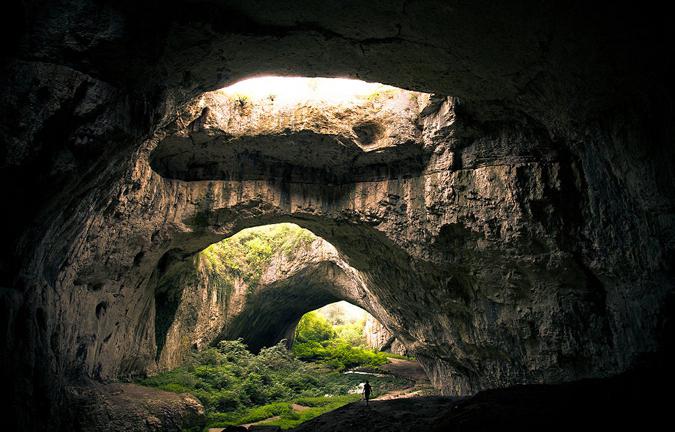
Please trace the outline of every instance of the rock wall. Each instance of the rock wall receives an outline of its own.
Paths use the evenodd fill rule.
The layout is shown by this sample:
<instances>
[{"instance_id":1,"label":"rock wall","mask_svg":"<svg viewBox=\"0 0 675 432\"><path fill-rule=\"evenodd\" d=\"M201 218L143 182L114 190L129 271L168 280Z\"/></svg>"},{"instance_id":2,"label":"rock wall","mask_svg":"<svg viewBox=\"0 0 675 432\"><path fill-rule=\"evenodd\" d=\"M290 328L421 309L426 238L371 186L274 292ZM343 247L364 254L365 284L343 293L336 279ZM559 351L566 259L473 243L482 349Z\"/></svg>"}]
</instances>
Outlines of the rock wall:
<instances>
[{"instance_id":1,"label":"rock wall","mask_svg":"<svg viewBox=\"0 0 675 432\"><path fill-rule=\"evenodd\" d=\"M641 353L656 351L673 336L665 333L672 301L675 239L671 69L662 60L672 54L672 28L659 8L607 8L585 4L498 4L480 1L450 7L444 2L357 2L336 12L329 3L298 2L280 11L275 2L94 2L86 0L59 0L44 3L14 2L9 6L0 92L3 198L9 204L0 260L0 341L4 349L0 365L11 401L5 407L10 429L34 430L63 421L64 385L85 378L107 381L156 368L156 285L151 280L168 251L184 258L246 227L292 220L328 240L359 273L381 308L374 311L424 365L435 384L449 393L470 393L480 389L526 382L554 382L588 376L604 376L628 368ZM165 138L188 129L180 117L196 120L202 113L189 109L200 94L249 75L262 73L351 76L457 98L440 100L419 118L422 165L332 186L263 178L166 179L153 170L150 156Z\"/></svg>"},{"instance_id":2,"label":"rock wall","mask_svg":"<svg viewBox=\"0 0 675 432\"><path fill-rule=\"evenodd\" d=\"M391 352L400 355L407 355L407 348L399 341L396 338L391 332L372 316L369 316L366 322L364 329L367 344L371 349Z\"/></svg>"},{"instance_id":3,"label":"rock wall","mask_svg":"<svg viewBox=\"0 0 675 432\"><path fill-rule=\"evenodd\" d=\"M155 150L172 135L223 133L206 119L197 130L192 126L203 111L189 106L179 120L146 142L136 154L130 184L139 188L126 188L97 218L73 259L78 261L77 284L93 298L89 307L95 312L97 331L85 326L67 328L61 336L77 342L66 346L69 365L104 378L140 373L155 367L155 284L147 281L155 264L170 250L188 255L247 226L291 220L321 236L335 246L351 266L360 272L378 306L368 308L421 360L435 384L450 393L469 393L482 388L532 381L556 381L610 373L619 369L629 350L609 348L617 344L605 287L580 258L582 202L570 203L565 197L581 196L584 179L578 163L555 146L544 132L511 121L500 125L495 133L476 132L476 125L458 120L456 100L450 98L419 108L417 144L428 156L423 172L416 176L386 176L378 180L328 185L321 176L316 182L283 179L186 181L163 178L153 171L149 163ZM110 280L110 260L123 265L119 280ZM118 329L115 309L137 326ZM636 350L651 350L648 338L631 346ZM104 238L91 234L111 226L117 227ZM127 244L131 237L138 245L110 250L110 246ZM100 339L83 337L101 332L111 336ZM118 349L129 344L138 351ZM311 114L302 124L313 122ZM101 303L101 294L111 296Z\"/></svg>"},{"instance_id":4,"label":"rock wall","mask_svg":"<svg viewBox=\"0 0 675 432\"><path fill-rule=\"evenodd\" d=\"M345 300L371 310L381 309L357 270L347 264L334 247L324 240L296 227L284 229L288 224L267 229L269 235L262 234L258 237L271 246L279 243L270 240L283 239L283 243L266 259L255 264L258 268L252 269L261 277L251 278L241 263L229 267L209 266L209 252L203 252L186 260L178 260L169 265L156 276L155 302L158 313L156 318L157 368L170 369L179 366L193 350L200 350L223 339L242 338L252 350L275 345L282 339L292 342L296 324L305 313L336 301ZM248 246L239 246L242 233L227 240L226 254L213 256L213 260L224 261L236 254L235 247L245 251ZM163 318L158 318L161 311L167 312Z\"/></svg>"}]
</instances>

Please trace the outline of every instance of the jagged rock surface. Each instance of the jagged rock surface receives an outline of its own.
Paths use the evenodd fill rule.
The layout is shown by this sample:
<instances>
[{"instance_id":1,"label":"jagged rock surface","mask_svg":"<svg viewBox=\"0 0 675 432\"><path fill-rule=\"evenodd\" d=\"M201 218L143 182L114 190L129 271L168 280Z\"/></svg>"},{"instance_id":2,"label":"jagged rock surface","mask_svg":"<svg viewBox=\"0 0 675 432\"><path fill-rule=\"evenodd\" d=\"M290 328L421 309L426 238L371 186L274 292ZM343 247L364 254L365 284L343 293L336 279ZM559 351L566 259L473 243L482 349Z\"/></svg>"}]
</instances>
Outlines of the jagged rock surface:
<instances>
[{"instance_id":1,"label":"jagged rock surface","mask_svg":"<svg viewBox=\"0 0 675 432\"><path fill-rule=\"evenodd\" d=\"M330 241L361 274L382 307L380 317L422 361L435 384L448 392L464 393L522 382L562 381L584 376L603 376L628 368L641 353L659 350L673 335L665 332L671 315L675 240L672 108L672 71L662 60L672 55L672 28L659 8L527 3L363 2L336 12L332 3L296 2L281 10L276 2L97 2L86 0L61 0L45 3L11 2L4 16L10 17L0 81L3 200L9 204L0 265L0 329L3 382L9 383L8 428L27 430L59 426L66 384L83 376L104 380L141 373L156 367L155 286L151 280L162 258L170 251L185 257L248 226L291 220ZM421 170L413 175L326 186L260 179L187 181L163 178L150 167L150 155L162 139L189 126L176 123L190 105L200 94L249 75L264 73L349 76L455 97L422 116L420 124L434 144Z\"/></svg>"},{"instance_id":2,"label":"jagged rock surface","mask_svg":"<svg viewBox=\"0 0 675 432\"><path fill-rule=\"evenodd\" d=\"M132 384L115 383L102 385L71 387L67 389L69 408L73 415L71 427L76 430L109 432L118 431L141 432L180 432L196 426L204 426L206 422L204 407L196 398L188 394L177 394Z\"/></svg>"}]
</instances>

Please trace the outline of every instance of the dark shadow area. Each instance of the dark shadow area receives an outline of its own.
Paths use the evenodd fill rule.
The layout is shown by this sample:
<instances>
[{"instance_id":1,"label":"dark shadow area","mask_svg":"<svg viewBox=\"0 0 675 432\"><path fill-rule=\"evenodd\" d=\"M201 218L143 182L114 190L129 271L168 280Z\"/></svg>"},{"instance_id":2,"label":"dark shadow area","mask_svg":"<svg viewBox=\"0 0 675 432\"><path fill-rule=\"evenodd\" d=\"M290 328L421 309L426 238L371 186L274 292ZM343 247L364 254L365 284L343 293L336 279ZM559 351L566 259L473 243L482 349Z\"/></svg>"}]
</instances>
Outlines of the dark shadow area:
<instances>
[{"instance_id":1,"label":"dark shadow area","mask_svg":"<svg viewBox=\"0 0 675 432\"><path fill-rule=\"evenodd\" d=\"M324 184L342 184L363 181L372 181L414 176L421 173L430 156L424 153L421 144L414 142L405 142L398 145L377 150L365 151L354 141L346 137L304 130L297 132L288 132L283 134L212 138L198 132L188 137L169 137L160 142L150 156L150 164L153 170L165 178L189 181L212 180L283 180L289 182ZM372 132L368 137L362 136L368 131L362 130L358 132L362 139L372 140Z\"/></svg>"},{"instance_id":2,"label":"dark shadow area","mask_svg":"<svg viewBox=\"0 0 675 432\"><path fill-rule=\"evenodd\" d=\"M155 339L157 347L156 360L159 356L166 342L166 337L169 330L174 321L181 299L182 287L175 282L188 273L194 273L194 269L190 266L186 264L185 256L178 250L170 250L160 259L153 277L156 282L155 295Z\"/></svg>"},{"instance_id":3,"label":"dark shadow area","mask_svg":"<svg viewBox=\"0 0 675 432\"><path fill-rule=\"evenodd\" d=\"M349 430L354 432L361 431L482 431L509 430L546 431L611 430L659 430L670 422L671 398L668 394L675 381L668 362L650 358L631 371L607 379L590 379L555 385L526 385L483 391L472 397L464 398L428 397L378 401L372 401L369 408L360 403L351 404L306 423L293 430L320 432Z\"/></svg>"},{"instance_id":4,"label":"dark shadow area","mask_svg":"<svg viewBox=\"0 0 675 432\"><path fill-rule=\"evenodd\" d=\"M673 28L666 5L574 2L349 2L238 2L57 0L48 2L8 2L5 12L4 58L0 73L0 172L8 218L0 252L0 377L7 402L2 404L3 430L181 430L190 411L142 410L155 395L130 394L130 403L85 396L86 405L69 402L71 388L80 385L94 387L158 368L155 352L173 346L190 349L195 339L171 338L170 322L188 325L191 309L180 319L179 291L153 285L158 260L171 248L184 249L186 257L240 228L266 220L298 220L346 254L345 262L363 273L392 328L415 343L435 384L461 395L508 385L607 376L626 370L645 352L672 352L675 225L673 96ZM275 148L255 142L279 137L201 138L195 129L176 142L161 142L149 167L146 159L159 134L184 131L171 125L196 96L250 75L267 74L349 77L458 97L457 130L444 120L437 124L441 144L430 158L420 146L403 139L392 151L378 146L383 132L369 123L350 124L342 130L352 141L338 140L334 132L284 135ZM383 402L401 408L319 424L313 430L370 430L651 429L668 428L673 380L671 358L646 363L618 377L559 385L531 385L488 391L461 401L441 400L424 409L424 400ZM354 182L420 175L401 184L361 185ZM206 292L218 300L230 298L229 284ZM101 421L90 425L71 420L86 414ZM303 154L318 141L324 153ZM290 318L272 317L287 326ZM516 119L519 127L502 128ZM129 406L140 409L132 418Z\"/></svg>"}]
</instances>

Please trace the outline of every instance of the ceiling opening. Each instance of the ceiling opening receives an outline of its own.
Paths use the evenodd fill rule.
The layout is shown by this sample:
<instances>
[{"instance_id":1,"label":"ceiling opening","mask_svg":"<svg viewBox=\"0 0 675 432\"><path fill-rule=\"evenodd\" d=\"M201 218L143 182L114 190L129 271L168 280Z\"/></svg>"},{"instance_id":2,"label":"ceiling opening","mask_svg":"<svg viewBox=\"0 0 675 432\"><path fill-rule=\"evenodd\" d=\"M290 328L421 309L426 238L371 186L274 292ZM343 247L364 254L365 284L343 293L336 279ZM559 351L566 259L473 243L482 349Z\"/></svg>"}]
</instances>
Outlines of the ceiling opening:
<instances>
[{"instance_id":1,"label":"ceiling opening","mask_svg":"<svg viewBox=\"0 0 675 432\"><path fill-rule=\"evenodd\" d=\"M235 98L247 98L258 101L265 101L279 107L303 104L314 105L324 104L331 105L357 105L367 98L372 97L382 92L395 92L404 90L383 84L345 78L297 77L262 76L243 80L221 89L217 93Z\"/></svg>"},{"instance_id":2,"label":"ceiling opening","mask_svg":"<svg viewBox=\"0 0 675 432\"><path fill-rule=\"evenodd\" d=\"M161 139L150 155L150 164L154 171L165 178L187 181L214 180L274 180L307 184L340 184L411 176L420 173L431 151L425 148L419 121L422 113L431 103L430 95L381 84L341 78L260 77L244 80L222 89L202 94L190 107L191 118L184 119L166 136Z\"/></svg>"}]
</instances>

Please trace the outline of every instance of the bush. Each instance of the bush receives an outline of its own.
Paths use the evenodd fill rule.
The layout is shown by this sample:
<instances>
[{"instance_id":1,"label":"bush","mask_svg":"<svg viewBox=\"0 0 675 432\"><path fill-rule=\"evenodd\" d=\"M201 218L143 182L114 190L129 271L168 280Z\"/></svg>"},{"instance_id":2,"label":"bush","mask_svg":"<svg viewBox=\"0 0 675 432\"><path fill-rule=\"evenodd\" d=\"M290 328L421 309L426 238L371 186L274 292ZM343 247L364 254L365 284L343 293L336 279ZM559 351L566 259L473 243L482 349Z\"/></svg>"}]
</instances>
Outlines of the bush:
<instances>
[{"instance_id":1,"label":"bush","mask_svg":"<svg viewBox=\"0 0 675 432\"><path fill-rule=\"evenodd\" d=\"M284 428L295 426L311 418L358 399L359 395L351 394L363 379L362 375L337 373L335 369L341 370L356 364L374 364L380 360L379 354L350 346L344 341L329 339L322 342L307 342L296 346L308 355L321 359L321 363L314 364L302 362L281 343L275 346L261 350L258 355L251 354L241 340L221 342L216 348L209 348L194 356L189 365L142 380L141 384L179 393L189 392L201 401L206 409L209 427L221 427L254 422L276 416L281 417L277 424ZM381 392L409 385L406 381L393 377L369 377L374 389ZM291 407L292 402L312 408L301 412L294 412ZM334 369L326 369L326 364L332 364Z\"/></svg>"},{"instance_id":2,"label":"bush","mask_svg":"<svg viewBox=\"0 0 675 432\"><path fill-rule=\"evenodd\" d=\"M352 346L366 348L367 343L364 331L365 325L365 319L359 321L335 326L334 330L336 334L336 338L344 341Z\"/></svg>"},{"instance_id":3,"label":"bush","mask_svg":"<svg viewBox=\"0 0 675 432\"><path fill-rule=\"evenodd\" d=\"M329 340L335 338L336 335L331 324L323 317L314 311L304 315L298 324L295 335L295 341L299 343L312 342L320 342Z\"/></svg>"},{"instance_id":4,"label":"bush","mask_svg":"<svg viewBox=\"0 0 675 432\"><path fill-rule=\"evenodd\" d=\"M318 361L330 367L339 371L357 367L376 367L388 362L387 357L384 353L374 351L358 347L354 347L345 341L338 339L333 339L320 343L312 341L303 343L296 343L293 347L293 352L300 360Z\"/></svg>"},{"instance_id":5,"label":"bush","mask_svg":"<svg viewBox=\"0 0 675 432\"><path fill-rule=\"evenodd\" d=\"M364 321L348 324L344 324L333 327L328 320L314 311L304 315L296 328L295 341L292 351L299 359L307 361L318 361L331 368L339 371L356 367L375 367L387 363L387 358L385 354L364 348L365 340L363 333Z\"/></svg>"}]
</instances>

